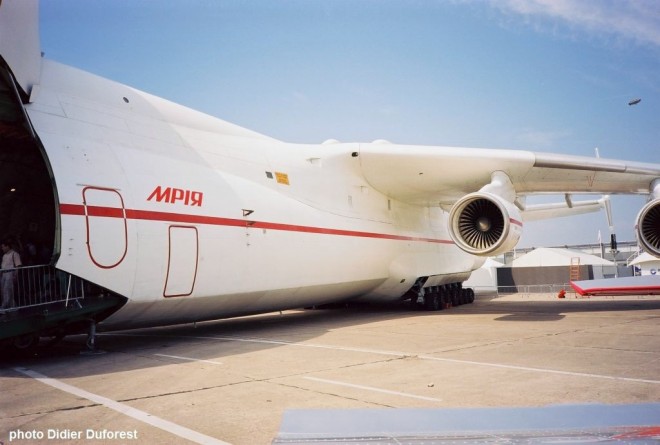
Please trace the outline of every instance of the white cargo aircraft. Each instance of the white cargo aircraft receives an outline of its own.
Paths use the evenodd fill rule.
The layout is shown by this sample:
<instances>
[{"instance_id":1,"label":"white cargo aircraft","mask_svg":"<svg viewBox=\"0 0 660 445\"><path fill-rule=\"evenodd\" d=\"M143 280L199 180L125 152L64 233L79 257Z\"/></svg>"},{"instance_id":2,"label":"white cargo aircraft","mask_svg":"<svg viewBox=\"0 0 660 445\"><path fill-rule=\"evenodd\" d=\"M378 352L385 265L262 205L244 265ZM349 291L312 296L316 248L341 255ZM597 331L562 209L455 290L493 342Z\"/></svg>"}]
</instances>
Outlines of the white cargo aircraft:
<instances>
[{"instance_id":1,"label":"white cargo aircraft","mask_svg":"<svg viewBox=\"0 0 660 445\"><path fill-rule=\"evenodd\" d=\"M526 220L593 211L605 206L607 199L573 202L571 194L646 194L650 199L637 216L639 242L646 251L660 256L660 165L525 151L397 145L385 141L307 145L282 142L132 88L44 58L40 50L36 0L2 0L0 10L0 232L52 253L22 272L29 282L18 287L13 310L0 319L0 337L24 346L40 336L65 334L97 321L102 329L119 329L192 322L359 299L381 301L419 298L430 309L473 301L473 292L460 284L489 257L514 248ZM525 207L525 196L540 193L566 193L565 203Z\"/></svg>"}]
</instances>

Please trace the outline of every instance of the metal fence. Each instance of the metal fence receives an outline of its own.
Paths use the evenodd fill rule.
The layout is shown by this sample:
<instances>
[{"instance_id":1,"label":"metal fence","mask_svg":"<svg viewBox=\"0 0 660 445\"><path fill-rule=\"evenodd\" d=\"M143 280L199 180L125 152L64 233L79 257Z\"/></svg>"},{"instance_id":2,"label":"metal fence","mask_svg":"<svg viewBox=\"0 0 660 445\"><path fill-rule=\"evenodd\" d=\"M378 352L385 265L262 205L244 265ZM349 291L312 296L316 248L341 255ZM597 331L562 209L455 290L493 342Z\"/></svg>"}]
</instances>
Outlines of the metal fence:
<instances>
[{"instance_id":1,"label":"metal fence","mask_svg":"<svg viewBox=\"0 0 660 445\"><path fill-rule=\"evenodd\" d=\"M65 306L76 303L85 297L85 284L84 280L62 271L56 269L50 265L43 265L39 266L31 266L2 270L1 281L1 286L3 294L3 302L5 298L5 293L11 292L11 307L18 309L60 302L64 302Z\"/></svg>"},{"instance_id":2,"label":"metal fence","mask_svg":"<svg viewBox=\"0 0 660 445\"><path fill-rule=\"evenodd\" d=\"M564 283L562 284L550 284L528 285L502 286L498 287L498 294L524 293L525 294L552 293L557 293L562 290L568 292L573 290L569 283Z\"/></svg>"},{"instance_id":3,"label":"metal fence","mask_svg":"<svg viewBox=\"0 0 660 445\"><path fill-rule=\"evenodd\" d=\"M567 295L575 292L569 283L556 283L554 284L522 285L508 286L466 286L473 288L476 293L480 295L487 295L496 297L516 294L523 296L547 294L550 295L557 295L563 289Z\"/></svg>"}]
</instances>

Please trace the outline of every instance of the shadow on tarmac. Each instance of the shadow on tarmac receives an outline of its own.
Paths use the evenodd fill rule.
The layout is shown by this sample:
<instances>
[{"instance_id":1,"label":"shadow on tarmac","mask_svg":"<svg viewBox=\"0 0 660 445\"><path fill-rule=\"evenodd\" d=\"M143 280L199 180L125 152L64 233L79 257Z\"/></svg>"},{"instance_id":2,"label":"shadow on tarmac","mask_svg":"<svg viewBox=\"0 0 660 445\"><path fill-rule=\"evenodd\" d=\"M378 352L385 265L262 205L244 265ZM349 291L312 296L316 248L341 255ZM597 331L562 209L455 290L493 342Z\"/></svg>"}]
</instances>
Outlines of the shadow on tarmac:
<instances>
[{"instance_id":1,"label":"shadow on tarmac","mask_svg":"<svg viewBox=\"0 0 660 445\"><path fill-rule=\"evenodd\" d=\"M97 337L97 347L105 353L84 355L86 336L82 335L68 337L58 344L49 348L41 348L28 358L4 354L0 359L0 378L28 378L11 368L20 367L47 369L53 378L77 377L103 374L168 365L172 362L156 356L158 352L194 350L194 357L199 360L210 360L278 347L288 343L304 342L316 338L333 329L396 320L404 324L422 317L437 317L440 324L445 317L493 314L494 320L506 323L559 321L570 313L580 313L659 310L660 299L575 299L544 301L521 300L503 301L499 299L479 298L472 304L437 312L414 310L407 303L385 305L353 304L331 309L296 310L190 324L104 333ZM235 339L258 339L258 342L240 341Z\"/></svg>"}]
</instances>

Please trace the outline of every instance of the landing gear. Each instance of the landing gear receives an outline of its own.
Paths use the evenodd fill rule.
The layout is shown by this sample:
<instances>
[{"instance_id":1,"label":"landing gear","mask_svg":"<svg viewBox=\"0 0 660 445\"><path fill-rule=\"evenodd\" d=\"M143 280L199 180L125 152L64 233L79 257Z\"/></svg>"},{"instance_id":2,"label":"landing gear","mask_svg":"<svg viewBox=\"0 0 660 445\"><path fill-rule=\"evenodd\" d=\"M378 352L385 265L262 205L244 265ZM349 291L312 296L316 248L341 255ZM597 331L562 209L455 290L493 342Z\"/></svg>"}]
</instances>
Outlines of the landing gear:
<instances>
[{"instance_id":1,"label":"landing gear","mask_svg":"<svg viewBox=\"0 0 660 445\"><path fill-rule=\"evenodd\" d=\"M96 355L106 353L102 350L96 348L96 321L93 319L89 319L89 328L88 335L86 341L86 345L87 349L80 352L81 355Z\"/></svg>"},{"instance_id":2,"label":"landing gear","mask_svg":"<svg viewBox=\"0 0 660 445\"><path fill-rule=\"evenodd\" d=\"M419 298L423 298L423 306L425 310L432 311L443 310L448 308L465 304L470 304L474 302L475 296L474 290L470 288L462 288L462 283L453 283L440 286L431 286L426 288L420 289L419 293L412 297L411 300L413 307L418 307L417 303Z\"/></svg>"},{"instance_id":3,"label":"landing gear","mask_svg":"<svg viewBox=\"0 0 660 445\"><path fill-rule=\"evenodd\" d=\"M424 295L424 306L426 310L431 311L436 311L442 309L441 302L441 294L437 291L436 287L432 287L431 290Z\"/></svg>"},{"instance_id":4,"label":"landing gear","mask_svg":"<svg viewBox=\"0 0 660 445\"><path fill-rule=\"evenodd\" d=\"M473 289L472 288L468 288L467 290L466 288L467 294L467 303L470 304L474 302L475 298L475 293Z\"/></svg>"},{"instance_id":5,"label":"landing gear","mask_svg":"<svg viewBox=\"0 0 660 445\"><path fill-rule=\"evenodd\" d=\"M460 289L458 289L452 288L448 290L449 295L452 306L458 306L461 304L460 297Z\"/></svg>"},{"instance_id":6,"label":"landing gear","mask_svg":"<svg viewBox=\"0 0 660 445\"><path fill-rule=\"evenodd\" d=\"M22 356L32 355L36 349L39 344L39 335L36 333L30 333L14 338L11 345L16 352Z\"/></svg>"}]
</instances>

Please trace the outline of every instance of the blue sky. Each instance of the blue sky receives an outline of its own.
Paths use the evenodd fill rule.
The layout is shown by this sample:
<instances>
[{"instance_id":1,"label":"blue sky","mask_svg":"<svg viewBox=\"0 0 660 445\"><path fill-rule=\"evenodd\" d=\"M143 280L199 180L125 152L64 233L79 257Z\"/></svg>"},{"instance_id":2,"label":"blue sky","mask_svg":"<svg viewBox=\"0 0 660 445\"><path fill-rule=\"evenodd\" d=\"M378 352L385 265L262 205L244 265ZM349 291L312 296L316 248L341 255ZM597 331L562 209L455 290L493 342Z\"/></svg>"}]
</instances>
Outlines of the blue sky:
<instances>
[{"instance_id":1,"label":"blue sky","mask_svg":"<svg viewBox=\"0 0 660 445\"><path fill-rule=\"evenodd\" d=\"M332 138L347 142L386 139L396 143L523 149L593 156L595 146L604 157L660 163L660 5L657 1L563 0L438 1L424 0L256 0L252 1L206 0L45 0L41 2L41 41L46 57L107 77L268 135L289 142L317 143ZM520 246L546 246L595 242L600 229L604 240L609 233L604 214L595 214L527 224ZM644 202L641 197L613 197L615 229L619 240L632 240L635 215ZM627 105L632 98L643 99L637 106Z\"/></svg>"}]
</instances>

